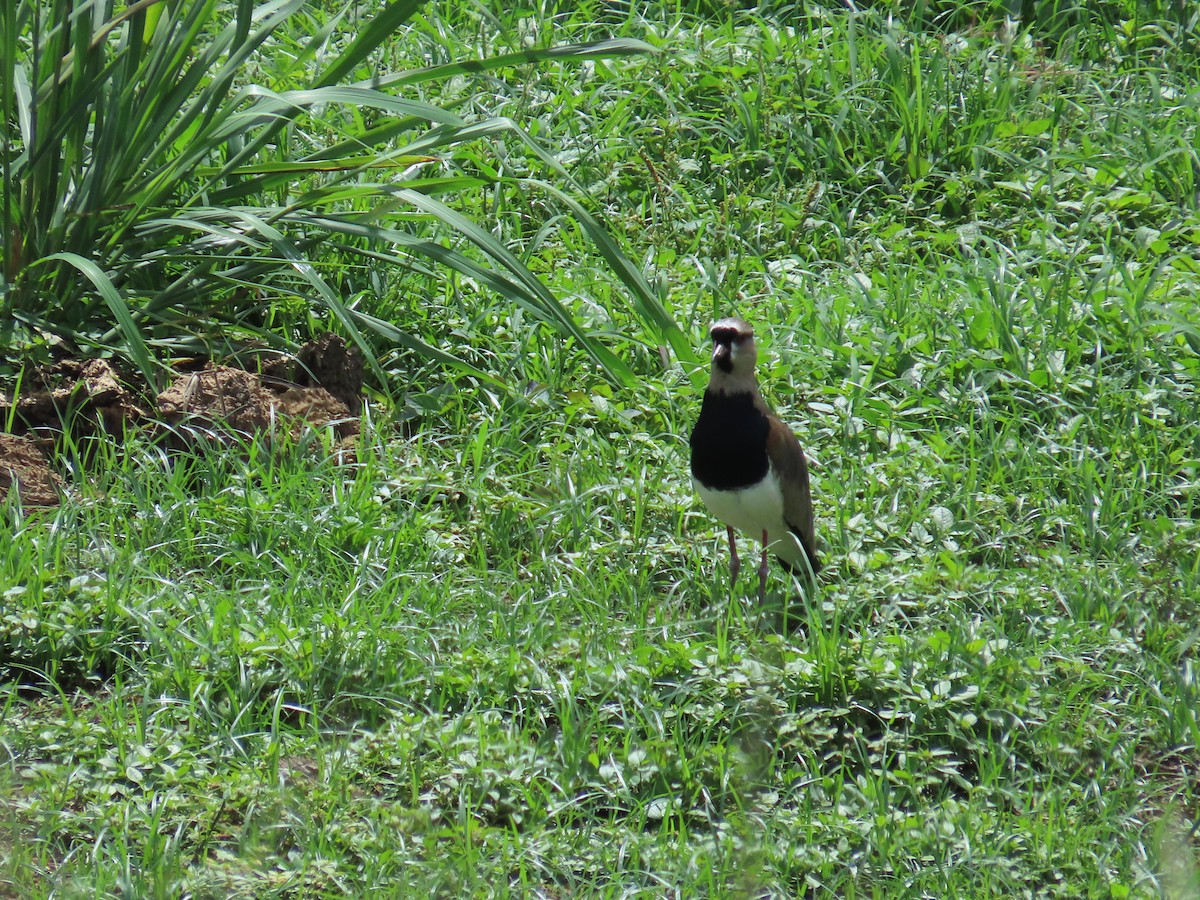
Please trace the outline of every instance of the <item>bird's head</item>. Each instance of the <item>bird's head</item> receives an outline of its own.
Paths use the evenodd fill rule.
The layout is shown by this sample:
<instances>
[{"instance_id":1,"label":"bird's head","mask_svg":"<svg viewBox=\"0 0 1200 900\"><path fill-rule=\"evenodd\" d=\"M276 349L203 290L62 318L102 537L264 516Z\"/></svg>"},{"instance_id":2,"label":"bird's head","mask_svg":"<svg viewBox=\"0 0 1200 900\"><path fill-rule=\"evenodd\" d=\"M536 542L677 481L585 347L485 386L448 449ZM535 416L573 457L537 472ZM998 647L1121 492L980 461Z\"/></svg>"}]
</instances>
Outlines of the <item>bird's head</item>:
<instances>
[{"instance_id":1,"label":"bird's head","mask_svg":"<svg viewBox=\"0 0 1200 900\"><path fill-rule=\"evenodd\" d=\"M714 345L712 358L714 379L718 378L720 372L732 380L753 379L757 356L757 351L752 327L745 321L735 318L725 318L714 323L709 331Z\"/></svg>"}]
</instances>

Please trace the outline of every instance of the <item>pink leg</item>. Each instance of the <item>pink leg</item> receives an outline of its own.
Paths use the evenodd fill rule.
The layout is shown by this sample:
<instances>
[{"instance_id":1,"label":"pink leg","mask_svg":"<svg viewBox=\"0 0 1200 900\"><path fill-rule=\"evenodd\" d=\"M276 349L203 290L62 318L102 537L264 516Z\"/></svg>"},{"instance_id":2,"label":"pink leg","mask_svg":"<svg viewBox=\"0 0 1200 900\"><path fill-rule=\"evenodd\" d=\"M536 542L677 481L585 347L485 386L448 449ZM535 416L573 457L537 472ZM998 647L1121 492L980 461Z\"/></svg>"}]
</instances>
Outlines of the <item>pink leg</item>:
<instances>
[{"instance_id":1,"label":"pink leg","mask_svg":"<svg viewBox=\"0 0 1200 900\"><path fill-rule=\"evenodd\" d=\"M730 583L731 591L736 584L740 569L740 560L737 552L734 529L727 526L727 532L731 556L730 565Z\"/></svg>"},{"instance_id":2,"label":"pink leg","mask_svg":"<svg viewBox=\"0 0 1200 900\"><path fill-rule=\"evenodd\" d=\"M768 569L768 533L765 529L762 533L762 540L763 546L761 560L759 570L760 585L759 592L759 603L764 604L766 596L766 585Z\"/></svg>"}]
</instances>

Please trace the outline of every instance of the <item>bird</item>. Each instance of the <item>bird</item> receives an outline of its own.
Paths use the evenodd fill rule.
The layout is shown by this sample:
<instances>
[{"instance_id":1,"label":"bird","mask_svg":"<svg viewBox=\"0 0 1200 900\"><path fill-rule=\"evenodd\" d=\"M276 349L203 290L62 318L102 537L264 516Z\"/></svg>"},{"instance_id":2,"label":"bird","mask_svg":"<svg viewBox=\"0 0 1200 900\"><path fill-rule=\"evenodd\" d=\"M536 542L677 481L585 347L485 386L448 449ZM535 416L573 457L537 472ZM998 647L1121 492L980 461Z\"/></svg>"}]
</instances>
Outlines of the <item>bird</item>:
<instances>
[{"instance_id":1,"label":"bird","mask_svg":"<svg viewBox=\"0 0 1200 900\"><path fill-rule=\"evenodd\" d=\"M690 437L690 461L693 484L707 509L726 526L731 556L730 567L731 590L736 584L740 568L734 530L745 532L763 543L759 572L759 603L765 601L769 551L787 571L807 581L821 568L815 545L815 526L806 456L796 436L763 401L756 377L757 350L752 327L740 318L724 318L711 325L710 333L713 344L711 373L698 417Z\"/></svg>"}]
</instances>

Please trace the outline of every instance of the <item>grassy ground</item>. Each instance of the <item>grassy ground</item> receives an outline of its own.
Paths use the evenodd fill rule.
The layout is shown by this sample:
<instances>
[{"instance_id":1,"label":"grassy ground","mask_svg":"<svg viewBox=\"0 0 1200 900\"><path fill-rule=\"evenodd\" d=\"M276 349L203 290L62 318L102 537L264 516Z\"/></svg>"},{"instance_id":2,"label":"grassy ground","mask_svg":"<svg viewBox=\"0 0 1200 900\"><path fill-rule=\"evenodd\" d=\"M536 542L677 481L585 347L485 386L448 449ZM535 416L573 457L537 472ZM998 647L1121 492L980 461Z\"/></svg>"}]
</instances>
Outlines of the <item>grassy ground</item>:
<instances>
[{"instance_id":1,"label":"grassy ground","mask_svg":"<svg viewBox=\"0 0 1200 900\"><path fill-rule=\"evenodd\" d=\"M941 32L867 13L771 21L618 14L596 26L546 14L433 19L395 44L388 63L618 33L663 47L664 56L515 71L457 83L463 114L511 115L557 153L657 282L698 355L668 364L617 311L615 280L573 232L547 229L539 202L491 193L473 200L594 333L603 334L640 376L630 387L605 382L585 355L466 281L392 293L377 312L507 380L507 395L403 357L395 374L407 393L368 424L355 467L338 466L319 435L289 446L175 459L139 442L64 450L77 487L57 512L6 511L0 543L0 662L8 682L0 696L0 893L15 896L350 896L378 888L397 896L930 896L1194 897L1200 890L1200 711L1197 475L1200 468L1197 37L1194 30L1116 16L1050 35L962 21ZM826 569L816 596L801 598L776 568L766 611L728 593L722 533L691 494L685 440L698 406L706 322L731 312L759 325L764 387L809 448ZM521 147L505 147L496 166L529 166Z\"/></svg>"}]
</instances>

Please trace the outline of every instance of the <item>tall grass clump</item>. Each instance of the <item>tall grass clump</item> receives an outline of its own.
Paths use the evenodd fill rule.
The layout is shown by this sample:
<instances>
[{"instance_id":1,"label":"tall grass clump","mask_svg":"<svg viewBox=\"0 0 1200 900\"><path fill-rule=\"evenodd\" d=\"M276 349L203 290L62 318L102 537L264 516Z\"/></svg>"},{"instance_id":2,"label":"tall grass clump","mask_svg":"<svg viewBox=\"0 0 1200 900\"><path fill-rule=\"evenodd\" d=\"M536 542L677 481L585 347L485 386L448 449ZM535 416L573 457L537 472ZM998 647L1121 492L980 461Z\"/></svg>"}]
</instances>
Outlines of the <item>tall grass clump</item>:
<instances>
[{"instance_id":1,"label":"tall grass clump","mask_svg":"<svg viewBox=\"0 0 1200 900\"><path fill-rule=\"evenodd\" d=\"M485 188L499 195L515 190L518 181L497 158L498 146L510 140L527 163L525 175L540 174L571 191L566 171L512 119L462 112L466 99L434 87L466 73L533 65L548 59L583 60L643 52L651 48L634 40L602 41L450 61L394 71L380 68L381 48L419 22L421 2L390 2L356 19L349 7L328 14L298 0L231 4L64 0L6 4L0 14L0 158L4 179L0 226L5 249L0 285L0 341L8 350L53 335L89 352L121 351L154 383L160 356L252 339L287 343L315 316L349 335L382 377L375 350L383 345L405 348L444 363L470 368L410 333L403 321L384 321L358 309L361 300L390 292L410 273L446 280L448 272L519 307L573 341L611 376L627 369L487 227L455 208L464 194ZM563 206L615 265L637 315L662 334L676 331L655 295L591 216L564 193ZM546 188L546 203L556 203L554 187ZM432 93L446 98L441 105L423 98Z\"/></svg>"}]
</instances>

